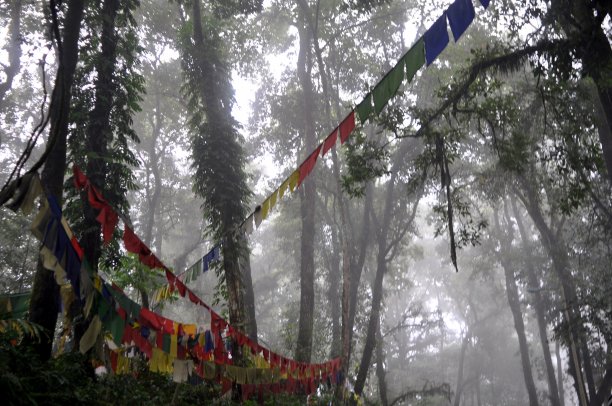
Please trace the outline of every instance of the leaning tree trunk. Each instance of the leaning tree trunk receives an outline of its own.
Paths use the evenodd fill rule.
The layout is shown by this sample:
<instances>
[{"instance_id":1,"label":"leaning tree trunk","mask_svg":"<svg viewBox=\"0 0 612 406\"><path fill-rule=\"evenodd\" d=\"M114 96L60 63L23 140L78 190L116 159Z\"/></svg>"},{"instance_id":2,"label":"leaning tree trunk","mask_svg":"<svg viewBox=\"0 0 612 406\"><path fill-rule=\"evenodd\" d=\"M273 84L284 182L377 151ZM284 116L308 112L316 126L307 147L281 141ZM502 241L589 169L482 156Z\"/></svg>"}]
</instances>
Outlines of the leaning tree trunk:
<instances>
[{"instance_id":1,"label":"leaning tree trunk","mask_svg":"<svg viewBox=\"0 0 612 406\"><path fill-rule=\"evenodd\" d=\"M577 301L575 286L569 268L569 261L567 257L566 246L550 228L544 219L538 199L529 181L522 174L519 179L524 195L517 194L527 210L541 237L542 243L547 251L552 262L554 270L561 283L561 291L565 308L563 312L563 317L568 326L569 332L570 354L570 364L581 406L586 406L588 402L584 379L582 372L579 350L580 335L583 328L581 319L575 308ZM586 362L590 362L587 358Z\"/></svg>"},{"instance_id":2,"label":"leaning tree trunk","mask_svg":"<svg viewBox=\"0 0 612 406\"><path fill-rule=\"evenodd\" d=\"M300 305L297 341L295 359L302 362L310 362L312 354L314 311L314 251L316 186L314 176L305 179L301 187L300 196L301 204L300 208L302 228L300 243ZM297 71L302 93L302 137L305 141L304 146L307 155L316 147L316 137L314 123L314 102L313 87L311 79L312 57L311 46L312 38L307 26L306 16L303 10L300 10L298 31L300 40Z\"/></svg>"},{"instance_id":3,"label":"leaning tree trunk","mask_svg":"<svg viewBox=\"0 0 612 406\"><path fill-rule=\"evenodd\" d=\"M513 237L511 232L510 237L503 239L498 236L502 251L498 257L504 270L507 296L508 303L513 316L515 329L517 333L519 345L523 375L529 399L530 406L538 406L538 399L530 362L529 352L520 303L518 288L516 282L514 273L509 262L505 257L510 253L511 247L511 243L508 239ZM502 234L497 211L495 211L494 215L496 227L496 235L501 236Z\"/></svg>"},{"instance_id":4,"label":"leaning tree trunk","mask_svg":"<svg viewBox=\"0 0 612 406\"><path fill-rule=\"evenodd\" d=\"M381 331L381 324L379 321L379 325L377 330L376 347L376 373L378 380L378 384L380 401L382 406L388 406L388 401L386 379L386 374L384 365L385 363L384 344L384 340Z\"/></svg>"},{"instance_id":5,"label":"leaning tree trunk","mask_svg":"<svg viewBox=\"0 0 612 406\"><path fill-rule=\"evenodd\" d=\"M554 406L560 405L559 390L557 384L547 336L547 323L546 323L544 306L539 288L540 282L533 267L530 243L522 220L522 216L519 212L514 199L510 201L521 239L523 250L527 258L526 268L529 285L535 290L533 294L533 304L539 331L540 340L546 368L549 390L550 403Z\"/></svg>"},{"instance_id":6,"label":"leaning tree trunk","mask_svg":"<svg viewBox=\"0 0 612 406\"><path fill-rule=\"evenodd\" d=\"M41 182L46 193L55 196L62 204L64 175L66 168L66 156L68 125L68 115L70 107L71 89L75 70L78 58L78 42L84 8L84 0L69 0L64 22L65 26L62 43L62 51L60 59L50 106L50 133L47 147L49 151L45 165L41 175ZM29 319L33 322L41 325L46 336L34 345L39 356L44 360L50 357L53 337L57 320L58 309L56 299L59 293L59 289L52 272L45 269L39 260L34 278L30 304Z\"/></svg>"}]
</instances>

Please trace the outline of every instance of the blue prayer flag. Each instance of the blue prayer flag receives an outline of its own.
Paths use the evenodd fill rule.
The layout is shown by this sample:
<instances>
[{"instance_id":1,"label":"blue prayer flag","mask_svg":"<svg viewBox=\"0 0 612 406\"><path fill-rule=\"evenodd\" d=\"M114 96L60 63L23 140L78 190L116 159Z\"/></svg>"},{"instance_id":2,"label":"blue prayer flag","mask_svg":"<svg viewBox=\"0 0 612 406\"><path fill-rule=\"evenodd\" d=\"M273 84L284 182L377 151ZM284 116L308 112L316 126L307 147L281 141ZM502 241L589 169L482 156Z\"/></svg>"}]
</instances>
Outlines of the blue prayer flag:
<instances>
[{"instance_id":1,"label":"blue prayer flag","mask_svg":"<svg viewBox=\"0 0 612 406\"><path fill-rule=\"evenodd\" d=\"M481 3L485 9L487 9L490 3L490 0L480 0Z\"/></svg>"},{"instance_id":2,"label":"blue prayer flag","mask_svg":"<svg viewBox=\"0 0 612 406\"><path fill-rule=\"evenodd\" d=\"M460 37L470 25L474 18L475 14L474 8L471 0L455 0L455 2L450 5L447 10L448 18L455 42L457 42Z\"/></svg>"},{"instance_id":3,"label":"blue prayer flag","mask_svg":"<svg viewBox=\"0 0 612 406\"><path fill-rule=\"evenodd\" d=\"M424 37L425 46L426 64L429 66L445 48L449 41L446 22L446 12L425 32Z\"/></svg>"}]
</instances>

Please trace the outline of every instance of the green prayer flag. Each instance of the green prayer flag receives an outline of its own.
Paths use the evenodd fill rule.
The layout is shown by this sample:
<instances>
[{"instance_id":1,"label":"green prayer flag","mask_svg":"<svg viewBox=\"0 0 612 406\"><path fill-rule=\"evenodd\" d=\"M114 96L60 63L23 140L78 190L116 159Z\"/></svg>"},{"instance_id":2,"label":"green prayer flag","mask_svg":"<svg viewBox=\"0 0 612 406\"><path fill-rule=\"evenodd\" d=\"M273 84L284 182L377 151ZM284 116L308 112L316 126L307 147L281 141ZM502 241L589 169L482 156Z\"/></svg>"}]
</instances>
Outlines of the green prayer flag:
<instances>
[{"instance_id":1,"label":"green prayer flag","mask_svg":"<svg viewBox=\"0 0 612 406\"><path fill-rule=\"evenodd\" d=\"M391 96L388 89L387 83L388 75L374 88L373 92L374 102L376 115L378 116L387 103Z\"/></svg>"},{"instance_id":2,"label":"green prayer flag","mask_svg":"<svg viewBox=\"0 0 612 406\"><path fill-rule=\"evenodd\" d=\"M106 324L110 319L109 314L108 314L111 309L109 304L105 298L98 294L97 297L98 307L98 311L97 313L100 319L104 324L106 326L108 325Z\"/></svg>"},{"instance_id":3,"label":"green prayer flag","mask_svg":"<svg viewBox=\"0 0 612 406\"><path fill-rule=\"evenodd\" d=\"M112 316L110 320L109 326L107 328L111 333L114 342L119 346L124 333L125 325L124 320L114 311L112 311Z\"/></svg>"},{"instance_id":4,"label":"green prayer flag","mask_svg":"<svg viewBox=\"0 0 612 406\"><path fill-rule=\"evenodd\" d=\"M163 333L162 350L165 353L170 353L171 347L171 335Z\"/></svg>"},{"instance_id":5,"label":"green prayer flag","mask_svg":"<svg viewBox=\"0 0 612 406\"><path fill-rule=\"evenodd\" d=\"M355 109L359 117L360 123L364 124L372 113L372 94L368 92L368 94L363 100Z\"/></svg>"},{"instance_id":6,"label":"green prayer flag","mask_svg":"<svg viewBox=\"0 0 612 406\"><path fill-rule=\"evenodd\" d=\"M378 84L373 91L375 109L377 116L381 112L388 102L395 94L401 85L404 78L404 62L400 61Z\"/></svg>"},{"instance_id":7,"label":"green prayer flag","mask_svg":"<svg viewBox=\"0 0 612 406\"><path fill-rule=\"evenodd\" d=\"M409 84L416 74L419 69L425 64L425 51L423 38L421 37L411 48L406 54L403 59L406 65L406 74Z\"/></svg>"}]
</instances>

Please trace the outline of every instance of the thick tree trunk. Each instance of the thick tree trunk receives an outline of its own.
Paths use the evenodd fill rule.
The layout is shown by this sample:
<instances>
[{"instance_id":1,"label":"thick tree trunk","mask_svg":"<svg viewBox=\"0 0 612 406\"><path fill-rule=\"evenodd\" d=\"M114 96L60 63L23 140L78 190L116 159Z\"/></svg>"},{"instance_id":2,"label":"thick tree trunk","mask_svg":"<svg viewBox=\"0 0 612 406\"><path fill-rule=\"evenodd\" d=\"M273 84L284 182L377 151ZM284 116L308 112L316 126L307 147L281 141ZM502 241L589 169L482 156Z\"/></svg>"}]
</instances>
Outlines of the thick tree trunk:
<instances>
[{"instance_id":1,"label":"thick tree trunk","mask_svg":"<svg viewBox=\"0 0 612 406\"><path fill-rule=\"evenodd\" d=\"M63 194L63 184L66 167L66 144L68 129L68 116L70 105L72 83L78 58L78 40L83 16L84 0L69 0L66 15L61 58L55 82L50 109L51 123L48 145L49 153L41 175L41 179L45 192L56 197L61 205ZM34 344L38 354L44 361L50 357L53 337L58 313L57 299L59 291L52 272L45 269L39 260L34 278L30 305L29 320L40 325L44 328L44 336L39 343Z\"/></svg>"},{"instance_id":2,"label":"thick tree trunk","mask_svg":"<svg viewBox=\"0 0 612 406\"><path fill-rule=\"evenodd\" d=\"M300 208L302 228L300 243L300 306L296 352L295 357L297 361L310 362L312 353L314 313L314 251L316 184L314 177L310 176L304 180L300 192L301 204ZM302 93L302 118L303 122L301 133L304 143L305 156L315 149L316 137L314 125L314 102L313 87L311 79L312 57L311 47L312 37L310 31L307 27L307 18L303 10L300 10L298 31L300 40L297 71Z\"/></svg>"},{"instance_id":3,"label":"thick tree trunk","mask_svg":"<svg viewBox=\"0 0 612 406\"><path fill-rule=\"evenodd\" d=\"M536 315L541 345L543 353L546 368L549 390L549 396L552 406L560 405L559 392L557 384L547 336L547 323L546 323L544 306L539 288L540 282L535 272L532 262L532 256L529 238L523 224L522 216L519 212L514 199L511 199L511 203L515 220L516 220L524 252L527 257L527 261L526 268L529 285L534 289L533 298L533 304Z\"/></svg>"},{"instance_id":4,"label":"thick tree trunk","mask_svg":"<svg viewBox=\"0 0 612 406\"><path fill-rule=\"evenodd\" d=\"M577 53L583 63L583 72L594 80L597 89L597 93L603 113L601 120L602 124L608 127L608 131L599 131L600 140L607 171L608 179L612 185L612 80L612 48L603 28L603 18L597 17L594 12L596 10L595 3L583 0L572 1L564 0L555 0L551 3L553 14L568 37L578 42Z\"/></svg>"},{"instance_id":5,"label":"thick tree trunk","mask_svg":"<svg viewBox=\"0 0 612 406\"><path fill-rule=\"evenodd\" d=\"M8 31L9 36L7 44L5 48L8 54L8 65L5 65L4 74L6 77L5 81L0 82L0 113L4 108L4 103L7 93L11 90L14 79L19 72L22 52L21 49L21 24L22 0L13 0L9 5L10 23Z\"/></svg>"},{"instance_id":6,"label":"thick tree trunk","mask_svg":"<svg viewBox=\"0 0 612 406\"><path fill-rule=\"evenodd\" d=\"M499 256L500 262L504 270L507 296L509 306L513 316L514 324L518 339L524 380L529 399L530 405L534 406L538 405L538 401L536 389L531 368L529 352L520 303L518 288L516 283L515 276L510 264L505 258L510 253L511 245L511 241L503 240L502 237L498 237L502 250ZM494 215L496 226L496 232L498 236L502 235L497 210Z\"/></svg>"},{"instance_id":7,"label":"thick tree trunk","mask_svg":"<svg viewBox=\"0 0 612 406\"><path fill-rule=\"evenodd\" d=\"M220 154L218 162L197 162L198 172L213 172L218 179L226 184L232 184L231 192L235 195L221 195L218 202L209 202L209 210L220 216L220 224L215 225L217 233L216 238L224 238L223 247L223 265L228 295L228 302L230 322L233 326L244 331L249 335L256 334L254 314L254 305L248 316L245 301L245 295L253 297L250 268L244 258L249 255L245 238L235 235L243 214L238 212L241 203L247 198L246 186L238 185L245 180L236 173L227 173L228 163L219 161L223 159ZM234 127L235 123L231 113L231 86L225 75L223 63L216 41L215 33L208 29L206 40L203 32L200 0L193 0L192 5L193 43L193 58L196 65L193 69L199 80L199 99L203 103L206 116L206 125L202 125L200 137L206 137L207 147L220 153L232 150L239 155L242 151L238 144L237 135ZM235 160L232 164L235 172L242 169ZM229 159L241 159L230 154ZM245 294L247 288L251 291Z\"/></svg>"},{"instance_id":8,"label":"thick tree trunk","mask_svg":"<svg viewBox=\"0 0 612 406\"><path fill-rule=\"evenodd\" d=\"M244 234L240 239L240 243L243 248L243 252L240 258L240 263L241 275L243 280L244 290L244 300L246 323L245 331L249 338L255 342L258 342L257 331L256 313L254 291L251 273L250 257L250 253L248 249L248 242Z\"/></svg>"},{"instance_id":9,"label":"thick tree trunk","mask_svg":"<svg viewBox=\"0 0 612 406\"><path fill-rule=\"evenodd\" d=\"M86 140L88 156L86 172L91 182L101 188L104 195L109 195L104 189L106 184L108 155L108 146L111 142L113 137L110 121L114 92L114 74L116 58L117 36L115 29L115 22L121 0L104 0L102 7L101 53L96 67L95 92L95 98L94 107L90 114ZM85 191L83 195L85 223L85 231L81 239L86 258L93 269L97 271L98 263L101 252L100 224L96 220L97 212L89 204Z\"/></svg>"}]
</instances>

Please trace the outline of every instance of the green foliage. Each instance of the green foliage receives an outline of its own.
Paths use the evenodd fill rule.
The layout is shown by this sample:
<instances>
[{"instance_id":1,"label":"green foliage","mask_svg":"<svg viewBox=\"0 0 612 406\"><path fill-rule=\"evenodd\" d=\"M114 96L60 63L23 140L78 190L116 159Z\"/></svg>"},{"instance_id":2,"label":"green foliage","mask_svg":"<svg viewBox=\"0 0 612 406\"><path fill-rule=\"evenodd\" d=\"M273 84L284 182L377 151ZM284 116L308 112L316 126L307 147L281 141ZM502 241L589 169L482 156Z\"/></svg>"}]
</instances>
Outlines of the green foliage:
<instances>
[{"instance_id":1,"label":"green foliage","mask_svg":"<svg viewBox=\"0 0 612 406\"><path fill-rule=\"evenodd\" d=\"M203 199L202 209L211 231L217 241L221 241L228 231L239 225L246 216L246 209L251 193L246 183L246 175L244 171L244 153L240 144L240 137L237 131L238 124L232 117L230 111L233 101L233 92L230 82L231 74L224 55L226 51L220 35L222 22L212 17L204 17L202 22L203 44L195 46L191 37L194 28L189 23L183 27L181 35L181 48L184 79L183 91L191 117L189 122L192 135L192 152L194 175L194 192Z\"/></svg>"},{"instance_id":2,"label":"green foliage","mask_svg":"<svg viewBox=\"0 0 612 406\"><path fill-rule=\"evenodd\" d=\"M350 141L345 149L346 157L347 173L342 176L342 186L344 191L351 197L363 197L368 183L384 175L389 174L388 168L389 153L387 149L381 146L375 141L369 139L360 131L355 131L351 136Z\"/></svg>"}]
</instances>

